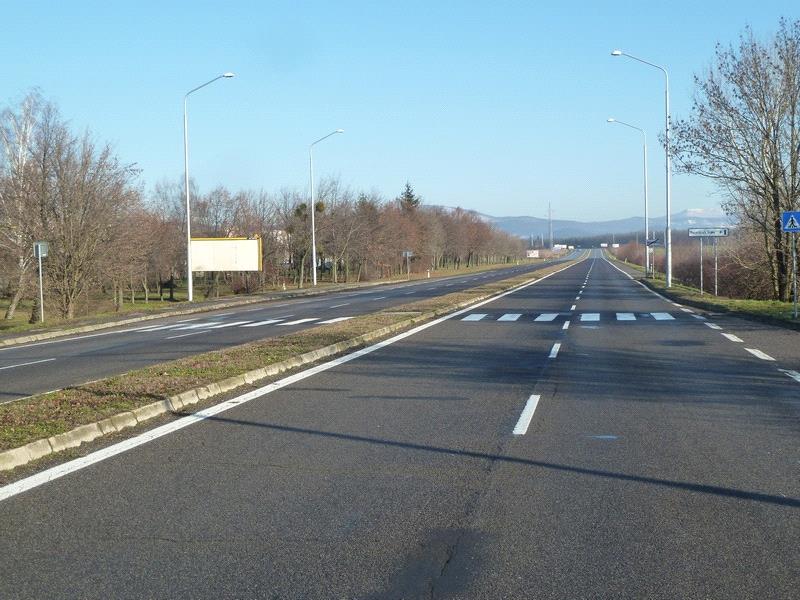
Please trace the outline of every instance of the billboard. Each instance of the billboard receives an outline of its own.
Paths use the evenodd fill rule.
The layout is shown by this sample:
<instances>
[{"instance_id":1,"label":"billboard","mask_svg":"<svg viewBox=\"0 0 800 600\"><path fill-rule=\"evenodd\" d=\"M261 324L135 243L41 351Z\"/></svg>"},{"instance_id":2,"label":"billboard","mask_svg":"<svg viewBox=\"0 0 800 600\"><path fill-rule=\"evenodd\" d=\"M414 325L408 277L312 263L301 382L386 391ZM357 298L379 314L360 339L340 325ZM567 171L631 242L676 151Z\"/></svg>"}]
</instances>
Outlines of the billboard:
<instances>
[{"instance_id":1,"label":"billboard","mask_svg":"<svg viewBox=\"0 0 800 600\"><path fill-rule=\"evenodd\" d=\"M529 258L539 258L539 250L528 249L526 252L526 257Z\"/></svg>"},{"instance_id":2,"label":"billboard","mask_svg":"<svg viewBox=\"0 0 800 600\"><path fill-rule=\"evenodd\" d=\"M252 239L244 238L191 238L191 249L192 271L261 271L262 262L261 238Z\"/></svg>"}]
</instances>

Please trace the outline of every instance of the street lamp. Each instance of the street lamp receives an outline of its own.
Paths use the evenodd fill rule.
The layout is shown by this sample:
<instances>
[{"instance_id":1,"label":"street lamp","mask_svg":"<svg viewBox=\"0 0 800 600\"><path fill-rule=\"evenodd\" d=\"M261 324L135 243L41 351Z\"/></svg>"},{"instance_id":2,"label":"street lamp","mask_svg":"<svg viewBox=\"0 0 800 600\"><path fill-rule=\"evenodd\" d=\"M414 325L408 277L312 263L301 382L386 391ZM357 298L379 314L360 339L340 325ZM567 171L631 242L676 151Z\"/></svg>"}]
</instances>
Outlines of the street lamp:
<instances>
[{"instance_id":1,"label":"street lamp","mask_svg":"<svg viewBox=\"0 0 800 600\"><path fill-rule=\"evenodd\" d=\"M311 214L312 253L312 280L313 286L317 286L317 259L316 252L315 229L315 214L314 191L313 158L313 147L318 143L336 134L344 133L344 129L338 129L312 143L309 147L310 190Z\"/></svg>"},{"instance_id":2,"label":"street lamp","mask_svg":"<svg viewBox=\"0 0 800 600\"><path fill-rule=\"evenodd\" d=\"M191 257L191 219L190 215L189 162L188 127L188 99L189 95L203 88L220 79L228 79L236 76L231 72L226 72L191 90L186 93L184 99L184 146L185 180L186 213L187 225L187 263L188 285L188 301L193 302L193 281Z\"/></svg>"},{"instance_id":3,"label":"street lamp","mask_svg":"<svg viewBox=\"0 0 800 600\"><path fill-rule=\"evenodd\" d=\"M666 287L672 287L672 255L671 232L671 187L670 132L669 93L669 76L667 70L663 67L626 53L618 49L611 51L611 56L624 56L660 70L663 72L665 79L665 144L666 166L665 172L666 178L666 220L665 239L666 261Z\"/></svg>"},{"instance_id":4,"label":"street lamp","mask_svg":"<svg viewBox=\"0 0 800 600\"><path fill-rule=\"evenodd\" d=\"M645 231L645 275L647 278L650 268L650 248L648 244L649 236L649 213L648 190L647 148L647 140L645 130L614 118L608 118L606 122L619 124L641 132L643 139L643 160L644 182L644 209Z\"/></svg>"}]
</instances>

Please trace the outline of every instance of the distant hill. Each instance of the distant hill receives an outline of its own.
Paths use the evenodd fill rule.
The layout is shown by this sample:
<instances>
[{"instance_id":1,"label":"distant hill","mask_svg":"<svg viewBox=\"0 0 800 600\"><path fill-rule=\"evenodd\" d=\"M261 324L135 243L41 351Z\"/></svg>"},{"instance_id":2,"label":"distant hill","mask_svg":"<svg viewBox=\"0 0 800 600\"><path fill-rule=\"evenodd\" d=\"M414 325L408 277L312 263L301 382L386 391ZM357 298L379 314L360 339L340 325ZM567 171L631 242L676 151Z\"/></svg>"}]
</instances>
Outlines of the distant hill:
<instances>
[{"instance_id":1,"label":"distant hill","mask_svg":"<svg viewBox=\"0 0 800 600\"><path fill-rule=\"evenodd\" d=\"M623 234L644 230L644 217L632 217L624 219L588 222L553 219L553 234L555 239L598 236L609 234ZM549 237L548 219L527 216L495 217L473 211L483 220L494 224L499 229L520 237L539 236ZM729 227L733 225L732 220L718 209L689 209L672 215L672 230L687 229L691 227L715 227L724 226ZM650 218L650 226L654 231L663 230L665 226L665 216Z\"/></svg>"}]
</instances>

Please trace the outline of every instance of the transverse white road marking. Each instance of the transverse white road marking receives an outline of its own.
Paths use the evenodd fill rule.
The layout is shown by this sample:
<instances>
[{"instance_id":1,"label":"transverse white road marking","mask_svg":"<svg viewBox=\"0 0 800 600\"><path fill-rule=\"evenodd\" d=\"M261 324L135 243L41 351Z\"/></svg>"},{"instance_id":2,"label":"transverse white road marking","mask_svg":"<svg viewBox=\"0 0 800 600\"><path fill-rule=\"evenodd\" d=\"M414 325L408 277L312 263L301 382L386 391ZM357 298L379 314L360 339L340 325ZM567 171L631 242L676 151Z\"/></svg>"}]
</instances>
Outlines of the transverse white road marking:
<instances>
[{"instance_id":1,"label":"transverse white road marking","mask_svg":"<svg viewBox=\"0 0 800 600\"><path fill-rule=\"evenodd\" d=\"M1 367L0 366L0 370L4 370L14 368L25 366L42 363L57 360L54 358L50 358L46 359L39 360L23 363L12 365Z\"/></svg>"},{"instance_id":2,"label":"transverse white road marking","mask_svg":"<svg viewBox=\"0 0 800 600\"><path fill-rule=\"evenodd\" d=\"M743 343L743 340L737 336L733 334L727 333L722 333L722 335L731 341L741 343Z\"/></svg>"},{"instance_id":3,"label":"transverse white road marking","mask_svg":"<svg viewBox=\"0 0 800 600\"><path fill-rule=\"evenodd\" d=\"M516 321L522 316L521 314L513 313L508 313L510 314L505 314L501 316L498 320L499 321L507 322L510 321Z\"/></svg>"},{"instance_id":4,"label":"transverse white road marking","mask_svg":"<svg viewBox=\"0 0 800 600\"><path fill-rule=\"evenodd\" d=\"M667 313L659 312L652 312L650 313L654 319L658 321L665 320L674 320L674 318L671 314Z\"/></svg>"},{"instance_id":5,"label":"transverse white road marking","mask_svg":"<svg viewBox=\"0 0 800 600\"><path fill-rule=\"evenodd\" d=\"M476 313L475 314L471 314L463 318L462 321L479 321L488 315L484 314Z\"/></svg>"},{"instance_id":6,"label":"transverse white road marking","mask_svg":"<svg viewBox=\"0 0 800 600\"><path fill-rule=\"evenodd\" d=\"M706 322L705 325L710 328L716 330L720 330L723 328L711 322Z\"/></svg>"},{"instance_id":7,"label":"transverse white road marking","mask_svg":"<svg viewBox=\"0 0 800 600\"><path fill-rule=\"evenodd\" d=\"M566 321L563 325L562 328L563 330L567 330L568 329L570 325L570 321Z\"/></svg>"},{"instance_id":8,"label":"transverse white road marking","mask_svg":"<svg viewBox=\"0 0 800 600\"><path fill-rule=\"evenodd\" d=\"M513 430L513 435L524 435L528 429L540 399L540 395L531 395L528 400Z\"/></svg>"},{"instance_id":9,"label":"transverse white road marking","mask_svg":"<svg viewBox=\"0 0 800 600\"><path fill-rule=\"evenodd\" d=\"M600 320L600 313L584 313L580 315L580 320L583 322L594 322Z\"/></svg>"},{"instance_id":10,"label":"transverse white road marking","mask_svg":"<svg viewBox=\"0 0 800 600\"><path fill-rule=\"evenodd\" d=\"M548 358L552 359L556 358L560 349L561 345L560 343L554 343Z\"/></svg>"},{"instance_id":11,"label":"transverse white road marking","mask_svg":"<svg viewBox=\"0 0 800 600\"><path fill-rule=\"evenodd\" d=\"M328 320L320 321L320 324L327 324L339 322L351 319L353 318L352 316L348 316L346 317L340 317L329 319Z\"/></svg>"},{"instance_id":12,"label":"transverse white road marking","mask_svg":"<svg viewBox=\"0 0 800 600\"><path fill-rule=\"evenodd\" d=\"M539 322L550 322L554 320L558 317L558 313L543 313L534 319L534 321Z\"/></svg>"},{"instance_id":13,"label":"transverse white road marking","mask_svg":"<svg viewBox=\"0 0 800 600\"><path fill-rule=\"evenodd\" d=\"M259 321L243 325L241 327L257 327L277 323L284 319L267 319L269 320Z\"/></svg>"},{"instance_id":14,"label":"transverse white road marking","mask_svg":"<svg viewBox=\"0 0 800 600\"><path fill-rule=\"evenodd\" d=\"M799 383L800 383L800 375L797 371L791 370L779 369L779 370Z\"/></svg>"},{"instance_id":15,"label":"transverse white road marking","mask_svg":"<svg viewBox=\"0 0 800 600\"><path fill-rule=\"evenodd\" d=\"M616 319L619 321L635 321L636 319L634 313L616 313Z\"/></svg>"},{"instance_id":16,"label":"transverse white road marking","mask_svg":"<svg viewBox=\"0 0 800 600\"><path fill-rule=\"evenodd\" d=\"M757 349L749 348L744 348L749 352L758 358L763 360L770 361L774 361L775 359L761 351Z\"/></svg>"},{"instance_id":17,"label":"transverse white road marking","mask_svg":"<svg viewBox=\"0 0 800 600\"><path fill-rule=\"evenodd\" d=\"M280 323L276 326L287 326L310 322L319 320L319 318L301 318L303 319L298 319L293 321Z\"/></svg>"},{"instance_id":18,"label":"transverse white road marking","mask_svg":"<svg viewBox=\"0 0 800 600\"><path fill-rule=\"evenodd\" d=\"M208 328L210 329L214 329L231 327L239 325L243 325L252 322L250 321L234 321L234 322L219 324Z\"/></svg>"}]
</instances>

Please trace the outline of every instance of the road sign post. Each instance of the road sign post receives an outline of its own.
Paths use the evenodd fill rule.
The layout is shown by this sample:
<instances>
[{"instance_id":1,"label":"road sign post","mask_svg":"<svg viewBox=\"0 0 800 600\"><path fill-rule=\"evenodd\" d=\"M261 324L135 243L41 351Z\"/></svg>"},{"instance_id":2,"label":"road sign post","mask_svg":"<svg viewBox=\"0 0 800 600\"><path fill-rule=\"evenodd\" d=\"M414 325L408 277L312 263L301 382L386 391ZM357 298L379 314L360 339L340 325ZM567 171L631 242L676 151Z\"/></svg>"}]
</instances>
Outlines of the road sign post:
<instances>
[{"instance_id":1,"label":"road sign post","mask_svg":"<svg viewBox=\"0 0 800 600\"><path fill-rule=\"evenodd\" d=\"M689 228L688 233L689 237L700 237L700 290L701 296L704 292L703 271L703 237L710 237L714 239L714 294L717 295L718 286L717 257L717 237L727 237L729 234L729 228Z\"/></svg>"},{"instance_id":2,"label":"road sign post","mask_svg":"<svg viewBox=\"0 0 800 600\"><path fill-rule=\"evenodd\" d=\"M402 255L406 258L407 270L407 280L410 280L410 257L414 256L413 255L413 252L409 251L403 251Z\"/></svg>"},{"instance_id":3,"label":"road sign post","mask_svg":"<svg viewBox=\"0 0 800 600\"><path fill-rule=\"evenodd\" d=\"M781 216L782 228L783 232L792 233L792 252L793 274L793 318L797 319L798 314L797 297L797 270L796 243L795 234L800 232L800 211L784 211Z\"/></svg>"}]
</instances>

